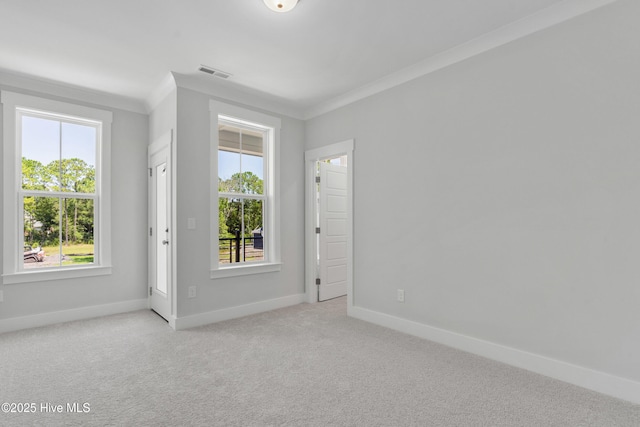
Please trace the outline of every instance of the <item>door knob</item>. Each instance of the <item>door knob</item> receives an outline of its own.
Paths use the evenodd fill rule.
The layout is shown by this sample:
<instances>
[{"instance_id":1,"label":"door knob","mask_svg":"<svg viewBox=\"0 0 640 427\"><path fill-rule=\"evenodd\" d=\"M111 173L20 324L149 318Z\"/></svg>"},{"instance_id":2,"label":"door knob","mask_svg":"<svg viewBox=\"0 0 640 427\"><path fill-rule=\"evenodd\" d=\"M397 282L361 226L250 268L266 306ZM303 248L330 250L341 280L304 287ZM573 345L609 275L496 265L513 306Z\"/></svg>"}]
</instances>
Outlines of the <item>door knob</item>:
<instances>
[{"instance_id":1,"label":"door knob","mask_svg":"<svg viewBox=\"0 0 640 427\"><path fill-rule=\"evenodd\" d=\"M169 243L169 241L167 240L163 240L162 243L164 245L168 245Z\"/></svg>"}]
</instances>

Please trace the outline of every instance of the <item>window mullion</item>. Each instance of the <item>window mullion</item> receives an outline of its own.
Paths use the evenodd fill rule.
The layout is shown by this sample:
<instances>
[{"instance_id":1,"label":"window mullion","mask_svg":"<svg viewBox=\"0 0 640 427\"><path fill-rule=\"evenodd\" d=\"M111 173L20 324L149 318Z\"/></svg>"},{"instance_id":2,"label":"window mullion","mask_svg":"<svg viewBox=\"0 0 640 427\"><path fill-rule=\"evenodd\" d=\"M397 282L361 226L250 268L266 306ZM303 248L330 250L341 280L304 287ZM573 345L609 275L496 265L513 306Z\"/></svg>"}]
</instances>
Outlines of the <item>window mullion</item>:
<instances>
[{"instance_id":1,"label":"window mullion","mask_svg":"<svg viewBox=\"0 0 640 427\"><path fill-rule=\"evenodd\" d=\"M245 235L244 213L244 199L241 199L240 205L241 209L240 216L241 214L241 223L240 238L242 254L242 262L246 261Z\"/></svg>"},{"instance_id":2,"label":"window mullion","mask_svg":"<svg viewBox=\"0 0 640 427\"><path fill-rule=\"evenodd\" d=\"M243 166L243 133L241 128L239 131L239 164L240 172L239 170L240 176L240 192L244 194L244 178L243 171L244 173Z\"/></svg>"},{"instance_id":3,"label":"window mullion","mask_svg":"<svg viewBox=\"0 0 640 427\"><path fill-rule=\"evenodd\" d=\"M28 190L20 189L18 191L21 196L26 197L62 197L66 198L87 199L97 200L97 195L90 193L66 192L52 191Z\"/></svg>"},{"instance_id":4,"label":"window mullion","mask_svg":"<svg viewBox=\"0 0 640 427\"><path fill-rule=\"evenodd\" d=\"M257 200L266 200L266 195L260 194L248 194L229 192L218 192L219 198L243 198Z\"/></svg>"},{"instance_id":5,"label":"window mullion","mask_svg":"<svg viewBox=\"0 0 640 427\"><path fill-rule=\"evenodd\" d=\"M63 254L62 247L62 229L63 223L62 208L62 198L59 198L59 230L58 242L59 254L59 266L63 265L62 264L62 258Z\"/></svg>"},{"instance_id":6,"label":"window mullion","mask_svg":"<svg viewBox=\"0 0 640 427\"><path fill-rule=\"evenodd\" d=\"M59 160L58 167L58 177L59 191L62 191L63 187L62 182L62 122L58 122L59 128L58 152L58 162Z\"/></svg>"}]
</instances>

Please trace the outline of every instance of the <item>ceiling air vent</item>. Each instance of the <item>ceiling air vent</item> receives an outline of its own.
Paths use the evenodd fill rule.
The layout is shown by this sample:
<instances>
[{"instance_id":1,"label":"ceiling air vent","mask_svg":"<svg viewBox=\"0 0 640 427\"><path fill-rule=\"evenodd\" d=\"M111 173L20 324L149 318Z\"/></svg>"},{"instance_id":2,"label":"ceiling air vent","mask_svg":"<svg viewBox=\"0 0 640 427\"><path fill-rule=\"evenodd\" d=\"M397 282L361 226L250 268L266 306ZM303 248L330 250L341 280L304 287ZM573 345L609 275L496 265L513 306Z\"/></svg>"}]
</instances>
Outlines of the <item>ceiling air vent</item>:
<instances>
[{"instance_id":1,"label":"ceiling air vent","mask_svg":"<svg viewBox=\"0 0 640 427\"><path fill-rule=\"evenodd\" d=\"M214 68L203 65L201 65L198 70L204 73L205 73L224 79L226 79L231 76L231 74L220 70L214 69Z\"/></svg>"}]
</instances>

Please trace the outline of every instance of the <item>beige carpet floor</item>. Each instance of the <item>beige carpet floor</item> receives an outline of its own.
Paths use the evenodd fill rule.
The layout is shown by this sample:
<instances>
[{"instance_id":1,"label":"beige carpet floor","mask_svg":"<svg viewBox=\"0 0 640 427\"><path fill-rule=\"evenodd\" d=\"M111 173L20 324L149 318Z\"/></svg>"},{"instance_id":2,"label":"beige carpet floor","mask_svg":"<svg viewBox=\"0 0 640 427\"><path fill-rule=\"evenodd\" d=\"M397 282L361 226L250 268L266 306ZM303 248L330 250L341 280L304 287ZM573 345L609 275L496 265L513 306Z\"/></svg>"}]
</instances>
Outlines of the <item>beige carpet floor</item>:
<instances>
[{"instance_id":1,"label":"beige carpet floor","mask_svg":"<svg viewBox=\"0 0 640 427\"><path fill-rule=\"evenodd\" d=\"M635 405L571 385L347 317L344 298L320 304L297 306L175 333L152 312L142 311L16 332L0 335L0 403L36 404L36 413L0 413L0 425L8 426L436 426L640 426L640 405ZM45 412L56 405L63 405L63 413ZM68 413L67 403L79 409L90 412Z\"/></svg>"}]
</instances>

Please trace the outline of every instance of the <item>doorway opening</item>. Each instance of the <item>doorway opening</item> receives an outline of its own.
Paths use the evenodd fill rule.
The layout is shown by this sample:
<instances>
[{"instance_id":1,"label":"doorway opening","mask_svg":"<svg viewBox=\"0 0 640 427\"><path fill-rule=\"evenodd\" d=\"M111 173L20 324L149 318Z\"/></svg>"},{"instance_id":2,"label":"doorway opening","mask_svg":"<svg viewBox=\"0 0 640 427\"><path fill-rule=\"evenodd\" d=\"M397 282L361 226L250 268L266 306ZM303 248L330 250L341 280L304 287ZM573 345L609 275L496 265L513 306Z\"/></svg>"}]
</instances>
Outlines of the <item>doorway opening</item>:
<instances>
[{"instance_id":1,"label":"doorway opening","mask_svg":"<svg viewBox=\"0 0 640 427\"><path fill-rule=\"evenodd\" d=\"M174 300L175 290L172 278L173 240L173 232L172 179L172 133L168 133L150 145L148 150L149 184L149 288L149 308L167 321L173 328L175 323Z\"/></svg>"},{"instance_id":2,"label":"doorway opening","mask_svg":"<svg viewBox=\"0 0 640 427\"><path fill-rule=\"evenodd\" d=\"M306 279L305 283L307 302L314 303L346 296L348 310L353 304L353 195L353 181L352 177L354 140L344 142L305 152L306 172Z\"/></svg>"},{"instance_id":3,"label":"doorway opening","mask_svg":"<svg viewBox=\"0 0 640 427\"><path fill-rule=\"evenodd\" d=\"M347 204L347 178L348 164L347 155L339 157L317 161L316 190L316 272L317 298L319 302L347 295Z\"/></svg>"}]
</instances>

